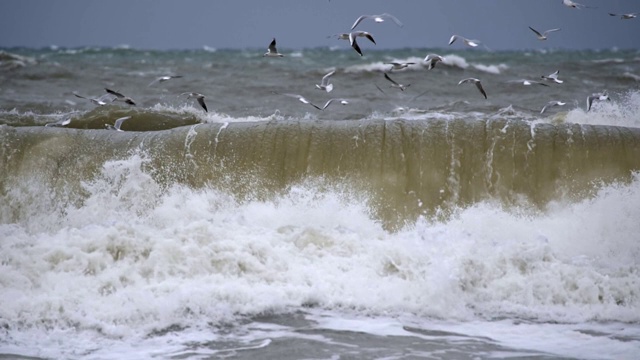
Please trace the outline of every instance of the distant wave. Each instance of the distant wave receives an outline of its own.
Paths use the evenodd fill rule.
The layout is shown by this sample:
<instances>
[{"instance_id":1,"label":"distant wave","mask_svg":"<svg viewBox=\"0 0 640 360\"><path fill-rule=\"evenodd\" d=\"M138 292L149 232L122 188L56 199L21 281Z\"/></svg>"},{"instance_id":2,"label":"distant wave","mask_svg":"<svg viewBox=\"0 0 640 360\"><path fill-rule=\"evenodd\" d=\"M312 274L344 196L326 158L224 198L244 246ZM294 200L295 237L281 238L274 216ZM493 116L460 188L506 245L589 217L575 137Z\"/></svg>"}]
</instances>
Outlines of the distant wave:
<instances>
[{"instance_id":1,"label":"distant wave","mask_svg":"<svg viewBox=\"0 0 640 360\"><path fill-rule=\"evenodd\" d=\"M8 71L36 64L37 62L33 57L23 56L19 55L0 50L0 71Z\"/></svg>"},{"instance_id":2,"label":"distant wave","mask_svg":"<svg viewBox=\"0 0 640 360\"><path fill-rule=\"evenodd\" d=\"M346 67L344 71L346 73L380 72L390 70L389 62L407 63L412 62L416 64L403 69L402 71L413 71L426 69L428 65L423 60L423 58L414 56L401 59L398 58L387 61L379 61L371 63L354 65ZM469 63L464 57L454 54L451 54L443 56L444 60L436 66L440 67L445 66L464 70L470 67L476 70L493 74L499 74L503 71L509 68L506 64L491 64L487 65L483 64Z\"/></svg>"}]
</instances>

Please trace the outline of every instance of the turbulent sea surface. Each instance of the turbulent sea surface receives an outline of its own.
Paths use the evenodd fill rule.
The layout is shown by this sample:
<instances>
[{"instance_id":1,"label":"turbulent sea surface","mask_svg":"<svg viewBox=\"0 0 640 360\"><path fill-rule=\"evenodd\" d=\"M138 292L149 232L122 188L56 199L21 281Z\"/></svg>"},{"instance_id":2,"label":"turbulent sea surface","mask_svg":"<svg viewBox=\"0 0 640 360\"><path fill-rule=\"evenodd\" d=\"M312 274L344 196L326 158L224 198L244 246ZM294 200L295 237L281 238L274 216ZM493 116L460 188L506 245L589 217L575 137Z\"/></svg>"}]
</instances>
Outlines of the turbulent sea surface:
<instances>
[{"instance_id":1,"label":"turbulent sea surface","mask_svg":"<svg viewBox=\"0 0 640 360\"><path fill-rule=\"evenodd\" d=\"M448 49L377 50L363 41L364 58L336 39L337 47L286 51L284 58L262 58L263 49L158 51L90 48L6 49L0 53L0 358L58 359L223 358L252 359L474 359L478 358L637 359L640 349L640 51L452 51ZM107 87L134 98L137 106L116 102L101 107L74 96L101 97ZM401 92L382 77L389 61L417 62L406 70L388 72L395 81L412 86ZM521 79L537 80L557 70L563 83L525 86L509 82ZM330 98L347 98L347 106L334 102L322 112L281 93L299 94L320 107ZM336 68L331 94L314 88L323 75ZM429 71L421 60L434 51L446 59ZM204 94L209 113L184 95L184 91ZM607 89L610 101L595 101L587 112L587 96ZM457 84L466 77L481 78L488 100L471 84ZM148 86L156 77L172 74L184 77ZM104 129L126 115L120 132ZM551 99L567 103L539 113Z\"/></svg>"}]
</instances>

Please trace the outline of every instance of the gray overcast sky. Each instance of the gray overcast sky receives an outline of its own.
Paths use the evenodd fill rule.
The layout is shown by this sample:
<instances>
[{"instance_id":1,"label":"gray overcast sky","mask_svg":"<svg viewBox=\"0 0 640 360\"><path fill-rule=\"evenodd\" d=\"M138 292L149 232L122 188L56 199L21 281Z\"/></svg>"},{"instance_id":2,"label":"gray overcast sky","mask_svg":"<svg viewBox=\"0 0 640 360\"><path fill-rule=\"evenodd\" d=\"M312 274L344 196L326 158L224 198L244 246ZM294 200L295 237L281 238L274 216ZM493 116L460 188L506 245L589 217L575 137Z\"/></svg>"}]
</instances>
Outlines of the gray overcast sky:
<instances>
[{"instance_id":1,"label":"gray overcast sky","mask_svg":"<svg viewBox=\"0 0 640 360\"><path fill-rule=\"evenodd\" d=\"M0 47L43 47L53 45L67 47L128 45L134 48L157 49L199 49L205 45L216 48L266 48L272 37L277 37L279 48L295 49L307 47L339 45L335 39L327 39L328 35L347 31L358 16L364 14L392 13L404 23L403 29L388 21L380 24L365 20L357 29L372 32L380 48L423 47L446 47L450 35L455 34L480 40L493 49L532 49L549 47L573 49L640 48L640 18L623 20L609 16L609 12L621 13L640 12L640 0L575 0L597 8L577 10L562 6L562 0L241 0L216 1L208 0L0 0ZM547 41L538 41L527 26L543 31L552 28L563 28L560 32L551 33Z\"/></svg>"}]
</instances>

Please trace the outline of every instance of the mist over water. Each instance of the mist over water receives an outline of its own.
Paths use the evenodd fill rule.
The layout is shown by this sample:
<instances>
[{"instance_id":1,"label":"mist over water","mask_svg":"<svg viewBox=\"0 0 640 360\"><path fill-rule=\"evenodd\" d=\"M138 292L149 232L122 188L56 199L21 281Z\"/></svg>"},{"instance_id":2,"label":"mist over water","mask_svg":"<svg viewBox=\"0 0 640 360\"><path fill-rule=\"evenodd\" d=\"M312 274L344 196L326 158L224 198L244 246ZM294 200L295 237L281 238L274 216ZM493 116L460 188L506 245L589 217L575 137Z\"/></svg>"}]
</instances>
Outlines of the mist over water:
<instances>
[{"instance_id":1,"label":"mist over water","mask_svg":"<svg viewBox=\"0 0 640 360\"><path fill-rule=\"evenodd\" d=\"M640 132L639 128L640 100L637 82L624 73L639 73L637 52L457 53L431 71L420 67L390 75L412 85L406 95L388 87L380 73L389 59L422 60L410 50L370 51L362 61L346 51L304 50L286 63L256 58L251 51L148 52L128 49L59 49L15 52L32 60L0 75L0 354L53 358L236 357L299 358L293 350L304 349L312 356L371 357L379 355L424 357L449 352L449 358L517 356L633 359L640 341L640 223ZM136 108L115 104L97 108L74 97L72 92L98 96L105 87L116 87L140 103ZM559 66L566 84L526 88L504 83L514 77L547 75ZM320 111L271 91L299 93L320 104L330 97L350 97L351 104ZM314 84L336 63L344 63L333 78L335 89L330 95L314 89ZM458 79L481 75L490 99L486 102L474 87L456 86ZM188 91L206 92L210 113L178 94ZM607 89L612 97L586 111L586 95ZM155 87L146 86L156 77L168 73L189 75ZM103 128L123 116L131 116L117 133ZM555 98L569 103L540 114L542 106ZM44 126L69 117L68 127Z\"/></svg>"}]
</instances>

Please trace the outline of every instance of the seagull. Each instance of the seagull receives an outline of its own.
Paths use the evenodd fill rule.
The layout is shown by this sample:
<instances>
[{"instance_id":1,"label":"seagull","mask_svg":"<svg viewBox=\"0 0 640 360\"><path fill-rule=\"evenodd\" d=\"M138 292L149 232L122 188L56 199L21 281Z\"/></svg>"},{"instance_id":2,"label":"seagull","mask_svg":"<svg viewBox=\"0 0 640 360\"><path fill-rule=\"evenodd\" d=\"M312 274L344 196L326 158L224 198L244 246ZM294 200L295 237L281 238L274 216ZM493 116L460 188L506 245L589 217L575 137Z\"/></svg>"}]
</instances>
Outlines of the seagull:
<instances>
[{"instance_id":1,"label":"seagull","mask_svg":"<svg viewBox=\"0 0 640 360\"><path fill-rule=\"evenodd\" d=\"M274 37L268 48L268 52L263 55L263 57L283 57L284 55L277 52L276 45L276 40Z\"/></svg>"},{"instance_id":2,"label":"seagull","mask_svg":"<svg viewBox=\"0 0 640 360\"><path fill-rule=\"evenodd\" d=\"M487 97L486 93L483 88L480 80L475 78L467 78L462 80L457 84L459 85L465 83L475 83L476 86L485 99L487 99Z\"/></svg>"},{"instance_id":3,"label":"seagull","mask_svg":"<svg viewBox=\"0 0 640 360\"><path fill-rule=\"evenodd\" d=\"M428 54L423 61L428 63L428 70L430 70L434 68L438 62L440 62L444 61L444 58L442 56L435 54Z\"/></svg>"},{"instance_id":4,"label":"seagull","mask_svg":"<svg viewBox=\"0 0 640 360\"><path fill-rule=\"evenodd\" d=\"M122 101L130 105L135 106L136 106L135 102L129 97L125 96L122 94L118 92L105 88L105 91L110 94L116 96L116 98L112 101Z\"/></svg>"},{"instance_id":5,"label":"seagull","mask_svg":"<svg viewBox=\"0 0 640 360\"><path fill-rule=\"evenodd\" d=\"M593 8L579 3L574 2L570 0L563 0L563 4L568 7L577 9L588 8Z\"/></svg>"},{"instance_id":6,"label":"seagull","mask_svg":"<svg viewBox=\"0 0 640 360\"><path fill-rule=\"evenodd\" d=\"M408 67L415 64L414 62L406 62L402 63L394 62L389 62L384 64L392 65L392 69L391 67L390 71L396 70L400 70Z\"/></svg>"},{"instance_id":7,"label":"seagull","mask_svg":"<svg viewBox=\"0 0 640 360\"><path fill-rule=\"evenodd\" d=\"M361 57L362 53L359 46L356 41L356 37L365 37L371 41L372 43L376 44L376 43L373 37L369 32L363 31L356 31L349 33L343 33L332 35L337 37L338 39L345 40L349 40L352 47Z\"/></svg>"},{"instance_id":8,"label":"seagull","mask_svg":"<svg viewBox=\"0 0 640 360\"><path fill-rule=\"evenodd\" d=\"M322 110L326 109L331 103L335 101L339 101L341 103L339 104L345 105L349 104L348 100L344 99L331 98L333 99L329 99L322 108Z\"/></svg>"},{"instance_id":9,"label":"seagull","mask_svg":"<svg viewBox=\"0 0 640 360\"><path fill-rule=\"evenodd\" d=\"M396 23L399 27L403 27L403 25L397 18L390 14L386 13L379 15L363 15L357 18L353 25L352 24L351 30L352 30L363 20L369 18L373 18L374 21L378 23L384 22L385 18L389 18Z\"/></svg>"},{"instance_id":10,"label":"seagull","mask_svg":"<svg viewBox=\"0 0 640 360\"><path fill-rule=\"evenodd\" d=\"M510 83L518 83L527 86L529 86L533 84L536 84L544 86L550 86L542 82L525 79L521 79L519 80L511 80L507 82Z\"/></svg>"},{"instance_id":11,"label":"seagull","mask_svg":"<svg viewBox=\"0 0 640 360\"><path fill-rule=\"evenodd\" d=\"M160 83L168 81L175 78L181 78L184 76L180 75L169 75L165 76L162 76L157 78L147 85L150 87L156 83Z\"/></svg>"},{"instance_id":12,"label":"seagull","mask_svg":"<svg viewBox=\"0 0 640 360\"><path fill-rule=\"evenodd\" d=\"M333 75L334 75L336 71L334 70L333 70L322 77L321 84L317 84L315 85L317 89L321 90L325 90L327 92L331 92L333 89L333 84L329 84L329 78Z\"/></svg>"},{"instance_id":13,"label":"seagull","mask_svg":"<svg viewBox=\"0 0 640 360\"><path fill-rule=\"evenodd\" d=\"M357 32L353 32L349 33L349 38L350 44L355 51L361 56L363 56L363 55L359 46L357 43L356 38L359 37L366 37L370 40L375 44L375 42L369 33L362 31L355 31Z\"/></svg>"},{"instance_id":14,"label":"seagull","mask_svg":"<svg viewBox=\"0 0 640 360\"><path fill-rule=\"evenodd\" d=\"M558 79L559 70L558 70L553 73L549 75L545 76L541 76L541 78L548 81L552 81L559 84L561 84L565 81Z\"/></svg>"},{"instance_id":15,"label":"seagull","mask_svg":"<svg viewBox=\"0 0 640 360\"><path fill-rule=\"evenodd\" d=\"M111 130L120 131L124 131L122 130L121 130L121 126L124 121L129 119L132 117L130 116L126 116L128 117L123 117L116 120L114 124L115 125L105 124L106 129Z\"/></svg>"},{"instance_id":16,"label":"seagull","mask_svg":"<svg viewBox=\"0 0 640 360\"><path fill-rule=\"evenodd\" d=\"M533 31L536 35L538 39L539 40L544 41L542 40L547 40L547 35L548 33L557 31L561 30L560 28L550 29L543 32L542 34L536 30L529 26L529 29Z\"/></svg>"},{"instance_id":17,"label":"seagull","mask_svg":"<svg viewBox=\"0 0 640 360\"><path fill-rule=\"evenodd\" d=\"M453 44L457 39L461 39L467 46L474 47L478 47L481 42L477 40L471 40L458 35L452 35L449 41L449 45Z\"/></svg>"},{"instance_id":18,"label":"seagull","mask_svg":"<svg viewBox=\"0 0 640 360\"><path fill-rule=\"evenodd\" d=\"M389 81L392 83L391 87L399 88L402 92L403 91L412 84L403 85L405 84L400 84L395 81L389 77L387 73L384 73L384 77Z\"/></svg>"},{"instance_id":19,"label":"seagull","mask_svg":"<svg viewBox=\"0 0 640 360\"><path fill-rule=\"evenodd\" d=\"M113 100L109 94L104 94L103 96L96 98L90 98L82 96L74 92L73 95L79 98L89 100L96 105L100 106L104 106L108 103L103 100L107 98L111 99L111 103Z\"/></svg>"},{"instance_id":20,"label":"seagull","mask_svg":"<svg viewBox=\"0 0 640 360\"><path fill-rule=\"evenodd\" d=\"M302 103L310 105L319 110L323 110L323 109L312 103L302 96L297 94L285 93L280 94L285 96L292 97L298 99L298 101L302 102Z\"/></svg>"},{"instance_id":21,"label":"seagull","mask_svg":"<svg viewBox=\"0 0 640 360\"><path fill-rule=\"evenodd\" d=\"M376 44L376 43L371 33L364 31L354 31L353 33L352 31L354 37L365 37L369 39L372 43ZM339 33L341 34L332 35L335 36L341 40L350 40L350 37L351 33Z\"/></svg>"},{"instance_id":22,"label":"seagull","mask_svg":"<svg viewBox=\"0 0 640 360\"><path fill-rule=\"evenodd\" d=\"M559 101L558 101L549 101L542 109L539 114L543 114L548 107L559 106L563 106L567 103Z\"/></svg>"},{"instance_id":23,"label":"seagull","mask_svg":"<svg viewBox=\"0 0 640 360\"><path fill-rule=\"evenodd\" d=\"M587 113L591 108L594 101L605 101L605 100L609 101L610 99L607 91L606 90L601 93L595 93L588 97L587 100Z\"/></svg>"},{"instance_id":24,"label":"seagull","mask_svg":"<svg viewBox=\"0 0 640 360\"><path fill-rule=\"evenodd\" d=\"M193 92L186 92L181 94L182 96L187 95L187 99L194 98L198 101L199 105L203 108L205 112L208 112L208 110L204 100L205 98L205 96L199 93Z\"/></svg>"},{"instance_id":25,"label":"seagull","mask_svg":"<svg viewBox=\"0 0 640 360\"><path fill-rule=\"evenodd\" d=\"M611 16L618 16L622 19L632 19L637 17L637 13L618 14L611 13L608 14Z\"/></svg>"},{"instance_id":26,"label":"seagull","mask_svg":"<svg viewBox=\"0 0 640 360\"><path fill-rule=\"evenodd\" d=\"M65 127L71 123L71 118L66 118L68 119L63 119L59 121L45 124L45 127Z\"/></svg>"}]
</instances>

